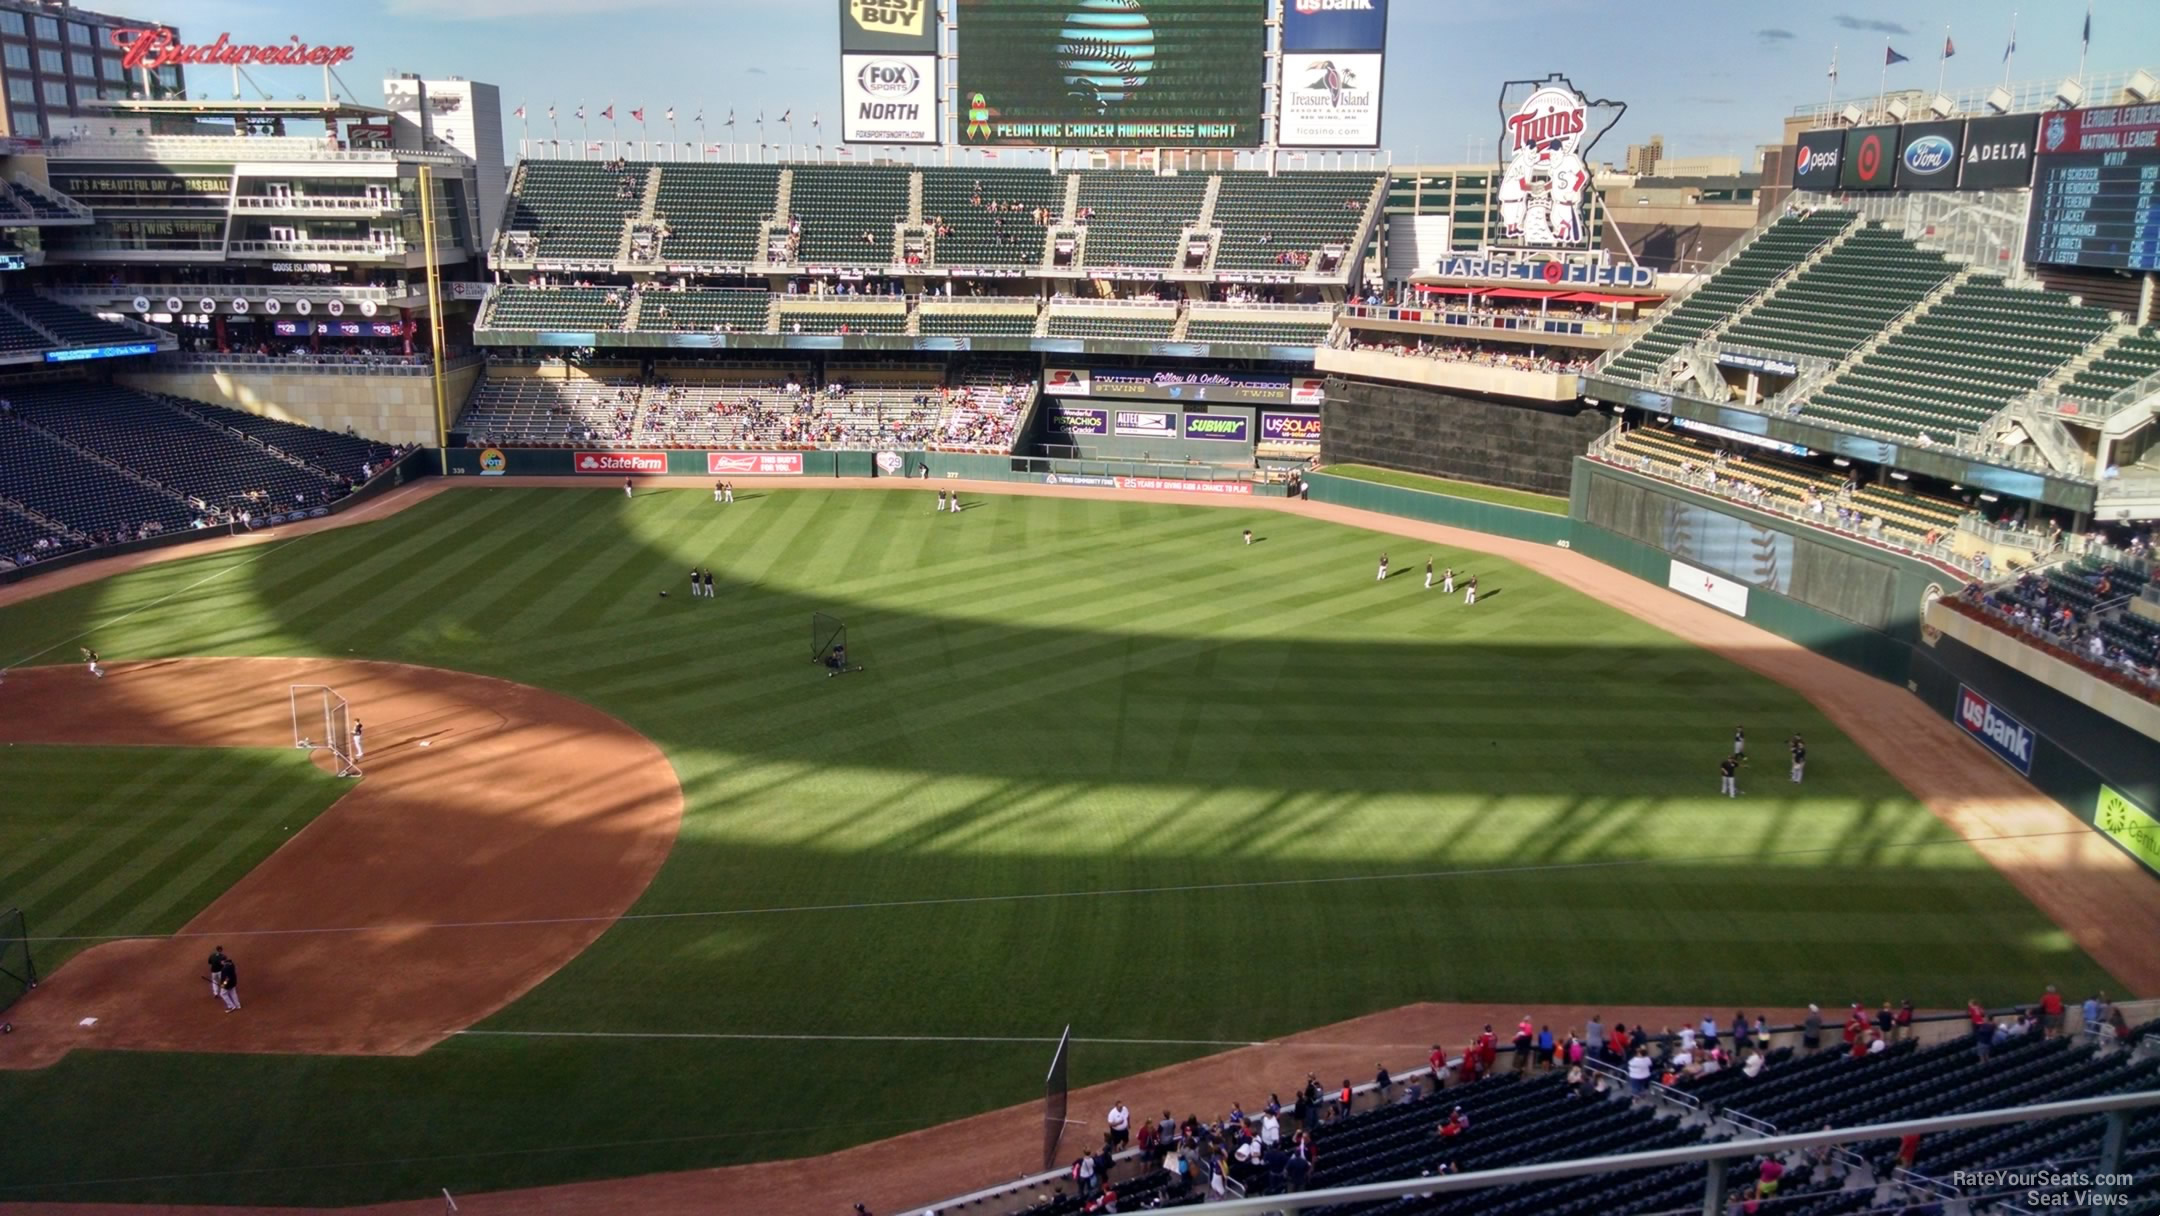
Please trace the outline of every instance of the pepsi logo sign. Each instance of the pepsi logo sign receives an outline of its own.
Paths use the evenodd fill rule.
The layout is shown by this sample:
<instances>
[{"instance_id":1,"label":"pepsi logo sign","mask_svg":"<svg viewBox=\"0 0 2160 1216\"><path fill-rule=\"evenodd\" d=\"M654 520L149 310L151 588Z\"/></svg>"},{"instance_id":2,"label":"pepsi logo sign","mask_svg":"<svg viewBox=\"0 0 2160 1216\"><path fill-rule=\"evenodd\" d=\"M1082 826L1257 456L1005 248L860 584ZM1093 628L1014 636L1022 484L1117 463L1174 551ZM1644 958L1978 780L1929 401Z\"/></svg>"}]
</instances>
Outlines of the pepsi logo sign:
<instances>
[{"instance_id":1,"label":"pepsi logo sign","mask_svg":"<svg viewBox=\"0 0 2160 1216\"><path fill-rule=\"evenodd\" d=\"M2034 733L2020 721L1995 707L1988 698L1961 684L1959 690L1956 718L1958 725L2006 763L2022 774L2030 776L2036 740Z\"/></svg>"},{"instance_id":2,"label":"pepsi logo sign","mask_svg":"<svg viewBox=\"0 0 2160 1216\"><path fill-rule=\"evenodd\" d=\"M1923 176L1934 175L1952 167L1956 160L1956 149L1949 139L1939 135L1927 135L1911 142L1905 148L1902 155L1903 166L1907 172Z\"/></svg>"}]
</instances>

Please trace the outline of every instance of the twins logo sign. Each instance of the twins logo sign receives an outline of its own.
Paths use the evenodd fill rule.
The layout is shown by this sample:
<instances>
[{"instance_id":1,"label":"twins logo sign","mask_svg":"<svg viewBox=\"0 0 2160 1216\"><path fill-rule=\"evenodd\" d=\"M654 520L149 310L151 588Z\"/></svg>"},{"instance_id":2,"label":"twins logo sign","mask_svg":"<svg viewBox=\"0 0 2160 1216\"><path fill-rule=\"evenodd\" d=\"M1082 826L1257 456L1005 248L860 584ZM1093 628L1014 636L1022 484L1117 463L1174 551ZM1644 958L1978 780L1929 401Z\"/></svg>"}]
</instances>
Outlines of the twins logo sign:
<instances>
[{"instance_id":1,"label":"twins logo sign","mask_svg":"<svg viewBox=\"0 0 2160 1216\"><path fill-rule=\"evenodd\" d=\"M1585 242L1583 207L1591 186L1586 157L1599 138L1625 111L1624 103L1587 101L1563 76L1556 74L1542 81L1508 82L1502 93L1504 172L1498 191L1498 206L1506 239L1539 246L1576 245ZM1510 112L1507 100L1511 91L1527 85L1530 91ZM1611 111L1601 126L1593 120L1592 109Z\"/></svg>"},{"instance_id":2,"label":"twins logo sign","mask_svg":"<svg viewBox=\"0 0 2160 1216\"><path fill-rule=\"evenodd\" d=\"M1989 699L1960 683L1956 715L1958 725L2006 763L2024 775L2030 776L2036 741L2035 733L2020 721L1995 707Z\"/></svg>"}]
</instances>

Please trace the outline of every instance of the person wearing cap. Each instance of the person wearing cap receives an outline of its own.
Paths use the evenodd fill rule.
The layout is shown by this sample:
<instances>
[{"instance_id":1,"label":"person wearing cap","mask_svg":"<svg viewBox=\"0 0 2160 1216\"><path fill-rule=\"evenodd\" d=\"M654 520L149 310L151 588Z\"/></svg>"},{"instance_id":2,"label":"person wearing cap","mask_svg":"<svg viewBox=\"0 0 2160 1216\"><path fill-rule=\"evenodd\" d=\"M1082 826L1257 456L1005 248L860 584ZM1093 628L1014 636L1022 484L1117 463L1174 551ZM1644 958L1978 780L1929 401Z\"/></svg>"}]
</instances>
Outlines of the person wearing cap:
<instances>
[{"instance_id":1,"label":"person wearing cap","mask_svg":"<svg viewBox=\"0 0 2160 1216\"><path fill-rule=\"evenodd\" d=\"M1811 1053L1819 1049L1821 1045L1822 1023L1820 1008L1817 1004L1811 1003L1803 1023L1802 1034L1802 1045L1804 1050Z\"/></svg>"}]
</instances>

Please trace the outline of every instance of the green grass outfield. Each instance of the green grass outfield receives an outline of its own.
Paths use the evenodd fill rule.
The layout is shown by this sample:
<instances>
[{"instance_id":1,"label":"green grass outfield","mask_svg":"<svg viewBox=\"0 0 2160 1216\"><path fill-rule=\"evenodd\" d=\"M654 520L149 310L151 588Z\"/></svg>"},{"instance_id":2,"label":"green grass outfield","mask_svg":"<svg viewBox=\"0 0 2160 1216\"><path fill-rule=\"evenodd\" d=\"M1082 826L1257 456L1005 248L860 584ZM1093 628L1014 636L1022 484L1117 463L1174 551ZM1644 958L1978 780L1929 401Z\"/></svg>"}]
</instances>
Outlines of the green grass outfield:
<instances>
[{"instance_id":1,"label":"green grass outfield","mask_svg":"<svg viewBox=\"0 0 2160 1216\"><path fill-rule=\"evenodd\" d=\"M1359 464L1329 465L1320 471L1346 478L1557 515L1566 515L1570 507L1567 497L1548 495Z\"/></svg>"},{"instance_id":2,"label":"green grass outfield","mask_svg":"<svg viewBox=\"0 0 2160 1216\"><path fill-rule=\"evenodd\" d=\"M542 489L446 493L392 519L300 540L172 563L0 610L7 659L64 643L89 623L108 661L191 654L336 654L446 665L557 688L621 716L666 748L689 799L680 842L636 912L562 972L481 1028L415 1059L349 1059L78 1053L43 1073L0 1073L0 1103L15 1114L0 1141L0 1199L345 1203L813 1154L1039 1096L1048 1042L863 1041L849 1036L959 1036L1171 1040L1078 1047L1076 1086L1205 1053L1200 1041L1268 1037L1416 1000L1699 1003L1710 1009L1909 997L1925 1006L2114 985L2067 938L1795 694L1496 558L1279 514L1101 500L981 497L959 518L935 513L928 490L753 492L730 508L693 491L640 494ZM830 681L806 660L812 611L841 614L867 673ZM1741 721L1763 755L1738 802L1716 798L1715 763ZM1482 579L1478 607L1419 588L1426 555ZM1788 785L1776 749L1793 729L1811 739L1808 785ZM679 587L697 562L719 570L718 601L690 601ZM574 1037L598 1034L830 1036L771 1039ZM1373 580L1382 547L1399 574Z\"/></svg>"},{"instance_id":3,"label":"green grass outfield","mask_svg":"<svg viewBox=\"0 0 2160 1216\"><path fill-rule=\"evenodd\" d=\"M0 812L0 905L25 908L30 933L47 939L118 933L163 933L178 929L349 788L294 750L29 746L0 746L0 789L6 792L5 810ZM34 959L47 976L88 941L50 940L39 943Z\"/></svg>"}]
</instances>

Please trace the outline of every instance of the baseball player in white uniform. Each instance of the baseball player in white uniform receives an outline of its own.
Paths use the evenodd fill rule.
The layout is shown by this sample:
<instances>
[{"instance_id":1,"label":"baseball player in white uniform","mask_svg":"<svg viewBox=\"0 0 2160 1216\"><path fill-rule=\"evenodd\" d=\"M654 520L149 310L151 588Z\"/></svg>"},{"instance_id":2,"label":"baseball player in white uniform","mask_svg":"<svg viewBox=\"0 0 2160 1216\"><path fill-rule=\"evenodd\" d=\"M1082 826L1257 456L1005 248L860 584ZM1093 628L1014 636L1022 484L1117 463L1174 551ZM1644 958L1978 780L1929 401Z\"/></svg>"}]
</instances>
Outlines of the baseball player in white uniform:
<instances>
[{"instance_id":1,"label":"baseball player in white uniform","mask_svg":"<svg viewBox=\"0 0 2160 1216\"><path fill-rule=\"evenodd\" d=\"M352 757L356 760L362 758L364 751L363 743L364 725L356 719L352 724L351 733Z\"/></svg>"},{"instance_id":2,"label":"baseball player in white uniform","mask_svg":"<svg viewBox=\"0 0 2160 1216\"><path fill-rule=\"evenodd\" d=\"M1746 741L1743 727L1736 727L1733 739L1732 754L1737 756L1745 754Z\"/></svg>"},{"instance_id":3,"label":"baseball player in white uniform","mask_svg":"<svg viewBox=\"0 0 2160 1216\"><path fill-rule=\"evenodd\" d=\"M1455 589L1453 572L1451 567L1445 569L1443 573L1442 588L1444 594L1453 594Z\"/></svg>"},{"instance_id":4,"label":"baseball player in white uniform","mask_svg":"<svg viewBox=\"0 0 2160 1216\"><path fill-rule=\"evenodd\" d=\"M1388 576L1388 557L1384 552L1379 559L1376 581L1384 581Z\"/></svg>"},{"instance_id":5,"label":"baseball player in white uniform","mask_svg":"<svg viewBox=\"0 0 2160 1216\"><path fill-rule=\"evenodd\" d=\"M713 490L713 501L719 503L724 502L724 492L725 486L723 481L716 480Z\"/></svg>"},{"instance_id":6,"label":"baseball player in white uniform","mask_svg":"<svg viewBox=\"0 0 2160 1216\"><path fill-rule=\"evenodd\" d=\"M1428 558L1426 565L1423 589L1432 589L1434 582L1434 568L1432 559Z\"/></svg>"},{"instance_id":7,"label":"baseball player in white uniform","mask_svg":"<svg viewBox=\"0 0 2160 1216\"><path fill-rule=\"evenodd\" d=\"M1477 596L1477 578L1473 576L1467 582L1464 602L1467 606L1475 604Z\"/></svg>"},{"instance_id":8,"label":"baseball player in white uniform","mask_svg":"<svg viewBox=\"0 0 2160 1216\"><path fill-rule=\"evenodd\" d=\"M632 478L626 476L623 486L626 499L634 497L633 483Z\"/></svg>"}]
</instances>

